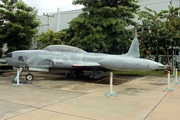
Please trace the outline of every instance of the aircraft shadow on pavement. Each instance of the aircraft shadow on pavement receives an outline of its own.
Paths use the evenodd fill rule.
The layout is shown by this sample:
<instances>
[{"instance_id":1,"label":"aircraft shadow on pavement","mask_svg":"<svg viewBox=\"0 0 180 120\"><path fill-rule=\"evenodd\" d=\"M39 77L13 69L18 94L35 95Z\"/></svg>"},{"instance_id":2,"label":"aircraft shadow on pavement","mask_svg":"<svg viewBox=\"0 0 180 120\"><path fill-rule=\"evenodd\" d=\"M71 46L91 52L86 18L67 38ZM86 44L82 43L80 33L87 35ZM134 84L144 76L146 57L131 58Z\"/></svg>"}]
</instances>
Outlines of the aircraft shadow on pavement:
<instances>
[{"instance_id":1,"label":"aircraft shadow on pavement","mask_svg":"<svg viewBox=\"0 0 180 120\"><path fill-rule=\"evenodd\" d=\"M36 74L36 73L34 74L33 72L34 76L34 81L40 80L44 80L59 81L71 81L82 82L98 84L110 84L110 80L109 73L107 72L102 74L102 77L99 79L90 79L89 76L89 72L86 73L81 77L74 78L69 75L68 75L62 72L60 73L53 72L55 73L40 73ZM128 82L132 80L136 79L140 77L143 77L143 75L132 75L118 74L114 74L113 80L113 84L116 85L122 84L123 83Z\"/></svg>"},{"instance_id":2,"label":"aircraft shadow on pavement","mask_svg":"<svg viewBox=\"0 0 180 120\"><path fill-rule=\"evenodd\" d=\"M97 84L110 84L110 81L109 72L102 72L102 75L100 79L93 79L89 78L89 76L90 72L85 72L83 76L81 77L74 78L67 74L66 75L66 71L55 71L51 72L31 72L34 76L34 80L31 82L27 82L30 83L38 81L47 80L54 82L52 81L67 81L71 82L72 81L81 82ZM123 74L114 74L113 80L113 84L116 85L122 84L128 82L132 80L135 80L136 78L143 77L143 75L133 75L129 74L131 75ZM9 76L12 76L12 81L16 73L16 71L9 71L11 72L6 71L6 72L1 73ZM24 71L26 72L24 73L20 76L20 79L25 79L26 73L28 71Z\"/></svg>"}]
</instances>

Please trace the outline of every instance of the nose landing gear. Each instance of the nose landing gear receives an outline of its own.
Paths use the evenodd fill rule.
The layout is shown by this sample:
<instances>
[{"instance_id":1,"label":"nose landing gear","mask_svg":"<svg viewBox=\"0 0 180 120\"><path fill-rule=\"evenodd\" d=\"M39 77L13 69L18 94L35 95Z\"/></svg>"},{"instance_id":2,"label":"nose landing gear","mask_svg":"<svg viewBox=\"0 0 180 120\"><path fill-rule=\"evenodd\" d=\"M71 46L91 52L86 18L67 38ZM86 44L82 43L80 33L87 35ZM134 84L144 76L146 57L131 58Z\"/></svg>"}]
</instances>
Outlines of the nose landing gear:
<instances>
[{"instance_id":1,"label":"nose landing gear","mask_svg":"<svg viewBox=\"0 0 180 120\"><path fill-rule=\"evenodd\" d=\"M34 78L34 76L30 73L27 74L25 78L22 78L21 75L23 71L24 67L20 67L17 71L20 71L18 72L17 73L12 82L13 83L17 83L18 76L19 78L19 83L23 83L21 84L27 83L33 80Z\"/></svg>"},{"instance_id":2,"label":"nose landing gear","mask_svg":"<svg viewBox=\"0 0 180 120\"><path fill-rule=\"evenodd\" d=\"M32 74L28 73L26 76L26 80L31 81L35 78L34 77Z\"/></svg>"}]
</instances>

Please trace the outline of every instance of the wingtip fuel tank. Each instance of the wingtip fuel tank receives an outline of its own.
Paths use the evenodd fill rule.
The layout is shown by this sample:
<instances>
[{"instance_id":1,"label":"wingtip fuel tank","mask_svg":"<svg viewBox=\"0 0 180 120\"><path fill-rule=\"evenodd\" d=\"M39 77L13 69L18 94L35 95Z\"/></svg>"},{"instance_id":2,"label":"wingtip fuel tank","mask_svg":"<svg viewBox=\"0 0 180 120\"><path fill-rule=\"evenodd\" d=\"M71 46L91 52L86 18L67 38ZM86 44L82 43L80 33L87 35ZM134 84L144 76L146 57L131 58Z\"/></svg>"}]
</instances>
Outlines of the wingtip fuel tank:
<instances>
[{"instance_id":1,"label":"wingtip fuel tank","mask_svg":"<svg viewBox=\"0 0 180 120\"><path fill-rule=\"evenodd\" d=\"M109 69L118 70L154 70L162 68L164 65L161 64L154 61L140 58L136 58L122 57L112 57L110 58L106 58L99 61L98 63L102 66Z\"/></svg>"}]
</instances>

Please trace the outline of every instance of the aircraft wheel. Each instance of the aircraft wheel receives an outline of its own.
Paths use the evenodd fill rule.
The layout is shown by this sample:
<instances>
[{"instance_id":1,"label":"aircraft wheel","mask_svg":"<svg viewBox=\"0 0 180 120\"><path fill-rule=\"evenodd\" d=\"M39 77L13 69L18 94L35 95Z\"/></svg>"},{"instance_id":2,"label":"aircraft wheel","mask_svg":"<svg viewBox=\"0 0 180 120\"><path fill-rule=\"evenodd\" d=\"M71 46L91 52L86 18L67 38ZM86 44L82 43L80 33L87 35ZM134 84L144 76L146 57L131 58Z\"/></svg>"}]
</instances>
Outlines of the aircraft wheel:
<instances>
[{"instance_id":1,"label":"aircraft wheel","mask_svg":"<svg viewBox=\"0 0 180 120\"><path fill-rule=\"evenodd\" d=\"M26 76L26 80L31 81L33 80L34 76L32 74L28 73Z\"/></svg>"},{"instance_id":2,"label":"aircraft wheel","mask_svg":"<svg viewBox=\"0 0 180 120\"><path fill-rule=\"evenodd\" d=\"M82 77L84 73L83 70L77 70L76 69L75 74L77 77Z\"/></svg>"}]
</instances>

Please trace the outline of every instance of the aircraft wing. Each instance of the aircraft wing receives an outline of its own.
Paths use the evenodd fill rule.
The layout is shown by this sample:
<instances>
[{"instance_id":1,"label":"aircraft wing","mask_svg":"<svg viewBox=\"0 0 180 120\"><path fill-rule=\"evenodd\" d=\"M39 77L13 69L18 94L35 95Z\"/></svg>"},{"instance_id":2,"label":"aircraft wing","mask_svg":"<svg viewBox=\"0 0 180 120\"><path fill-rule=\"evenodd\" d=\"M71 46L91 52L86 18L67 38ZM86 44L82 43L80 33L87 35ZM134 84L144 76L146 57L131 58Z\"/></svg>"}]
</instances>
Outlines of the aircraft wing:
<instances>
[{"instance_id":1,"label":"aircraft wing","mask_svg":"<svg viewBox=\"0 0 180 120\"><path fill-rule=\"evenodd\" d=\"M54 59L53 57L39 56L35 56L30 58L27 60L27 65L31 68L45 68L47 69L51 67L54 68L64 69L64 68L68 69L69 67L69 69L76 68L98 68L102 66L97 62L90 62L76 61L72 61L72 60L67 58L65 59Z\"/></svg>"}]
</instances>

